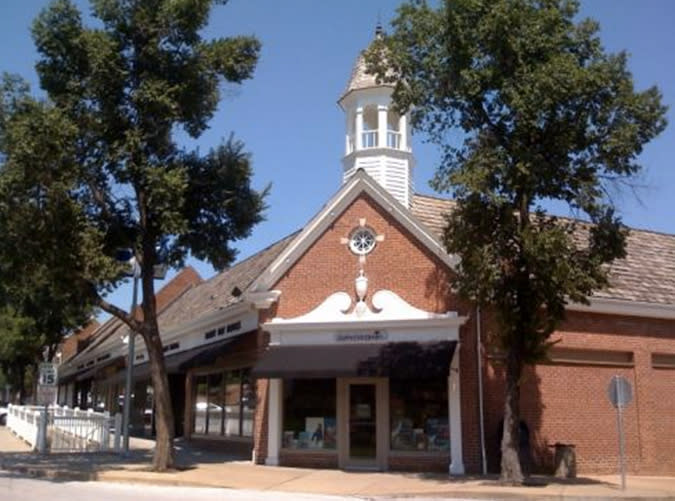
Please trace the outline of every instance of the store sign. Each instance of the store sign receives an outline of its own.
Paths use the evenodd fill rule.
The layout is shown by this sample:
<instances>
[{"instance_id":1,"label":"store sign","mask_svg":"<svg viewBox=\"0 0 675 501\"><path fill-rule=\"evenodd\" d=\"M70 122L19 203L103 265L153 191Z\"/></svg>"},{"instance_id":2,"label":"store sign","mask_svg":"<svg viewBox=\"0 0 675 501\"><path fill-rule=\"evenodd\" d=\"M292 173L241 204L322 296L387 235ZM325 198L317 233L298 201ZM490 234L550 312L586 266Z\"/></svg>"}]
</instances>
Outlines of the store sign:
<instances>
[{"instance_id":1,"label":"store sign","mask_svg":"<svg viewBox=\"0 0 675 501\"><path fill-rule=\"evenodd\" d=\"M384 331L369 331L365 332L351 332L337 333L335 336L335 342L343 342L347 343L352 342L380 342L388 340L388 333Z\"/></svg>"}]
</instances>

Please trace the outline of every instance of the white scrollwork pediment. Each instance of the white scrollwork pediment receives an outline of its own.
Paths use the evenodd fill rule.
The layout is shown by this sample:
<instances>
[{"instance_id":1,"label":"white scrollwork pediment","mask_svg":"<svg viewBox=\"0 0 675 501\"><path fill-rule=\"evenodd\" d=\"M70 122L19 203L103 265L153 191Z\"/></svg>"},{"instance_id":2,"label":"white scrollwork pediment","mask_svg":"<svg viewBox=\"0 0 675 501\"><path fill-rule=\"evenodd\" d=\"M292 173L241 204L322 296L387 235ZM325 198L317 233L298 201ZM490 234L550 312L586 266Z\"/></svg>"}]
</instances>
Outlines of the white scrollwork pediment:
<instances>
[{"instance_id":1,"label":"white scrollwork pediment","mask_svg":"<svg viewBox=\"0 0 675 501\"><path fill-rule=\"evenodd\" d=\"M330 295L317 307L304 315L288 319L276 318L269 323L276 324L334 323L339 322L370 321L388 321L438 319L454 318L457 316L456 312L449 312L441 314L422 310L411 305L393 291L387 290L379 290L372 297L373 310L364 301L353 301L352 297L345 292L337 292Z\"/></svg>"}]
</instances>

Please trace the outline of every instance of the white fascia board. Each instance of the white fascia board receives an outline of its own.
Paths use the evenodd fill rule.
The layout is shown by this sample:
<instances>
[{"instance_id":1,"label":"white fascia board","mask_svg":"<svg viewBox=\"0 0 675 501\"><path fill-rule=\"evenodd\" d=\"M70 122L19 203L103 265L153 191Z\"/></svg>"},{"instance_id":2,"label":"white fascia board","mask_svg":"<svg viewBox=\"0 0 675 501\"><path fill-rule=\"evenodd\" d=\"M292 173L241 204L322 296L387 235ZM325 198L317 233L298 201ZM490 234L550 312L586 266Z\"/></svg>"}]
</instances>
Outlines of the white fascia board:
<instances>
[{"instance_id":1,"label":"white fascia board","mask_svg":"<svg viewBox=\"0 0 675 501\"><path fill-rule=\"evenodd\" d=\"M163 344L194 334L199 335L213 327L220 327L225 322L229 323L238 319L242 319L242 332L238 332L237 335L245 331L244 324L249 324L248 317L255 316L255 322L257 326L257 313L250 303L243 302L213 312L181 325L167 329L160 329L160 335ZM127 345L120 336L113 335L88 351L79 353L74 364L69 362L68 367L74 368L81 363L85 364L103 354L110 351L112 357L127 354ZM138 343L138 333L135 354L147 352L143 344ZM181 349L170 353L172 354L184 351L181 345ZM95 368L97 364L84 368L86 369ZM124 329L123 333L128 334L129 329Z\"/></svg>"},{"instance_id":2,"label":"white fascia board","mask_svg":"<svg viewBox=\"0 0 675 501\"><path fill-rule=\"evenodd\" d=\"M397 329L438 328L442 327L451 328L457 328L463 325L469 317L463 316L450 316L452 317L441 318L398 320L375 320L336 322L294 322L274 321L263 324L262 328L271 333L299 332L318 331L337 331L370 329L387 329L392 328Z\"/></svg>"},{"instance_id":3,"label":"white fascia board","mask_svg":"<svg viewBox=\"0 0 675 501\"><path fill-rule=\"evenodd\" d=\"M604 298L591 298L589 305L575 303L571 303L566 306L566 310L585 312L616 315L675 320L675 304L669 304L649 303L614 299Z\"/></svg>"},{"instance_id":4,"label":"white fascia board","mask_svg":"<svg viewBox=\"0 0 675 501\"><path fill-rule=\"evenodd\" d=\"M378 183L362 170L359 170L348 180L338 192L311 221L307 224L303 230L268 267L252 285L249 290L256 292L268 291L324 232L345 209L363 193L367 194L378 204L389 213L446 265L452 270L457 262L456 257L448 254L443 246L412 214L409 210L402 205Z\"/></svg>"},{"instance_id":5,"label":"white fascia board","mask_svg":"<svg viewBox=\"0 0 675 501\"><path fill-rule=\"evenodd\" d=\"M235 317L242 316L253 311L253 304L246 302L241 302L230 306L196 318L194 320L178 326L160 330L160 335L163 342L166 341L174 340L192 332L207 330L213 327L218 327L222 322L235 320Z\"/></svg>"},{"instance_id":6,"label":"white fascia board","mask_svg":"<svg viewBox=\"0 0 675 501\"><path fill-rule=\"evenodd\" d=\"M390 105L391 101L391 96L394 90L394 85L390 84L383 84L374 86L350 90L341 96L337 103L343 111L353 107L357 107L369 104L375 104L374 99L380 101L376 104Z\"/></svg>"},{"instance_id":7,"label":"white fascia board","mask_svg":"<svg viewBox=\"0 0 675 501\"><path fill-rule=\"evenodd\" d=\"M223 341L230 338L233 338L254 330L258 329L258 315L256 310L250 310L249 311L232 316L215 320L210 324L205 325L197 329L182 331L174 331L166 337L162 336L162 340L165 345L175 341L180 341L180 347L166 354L167 356L174 355L186 351ZM204 336L205 331L219 328L235 321L241 322L241 326L238 330L207 340ZM142 360L135 361L136 365L147 362L147 350L143 347L136 350L136 354L143 353L146 357Z\"/></svg>"}]
</instances>

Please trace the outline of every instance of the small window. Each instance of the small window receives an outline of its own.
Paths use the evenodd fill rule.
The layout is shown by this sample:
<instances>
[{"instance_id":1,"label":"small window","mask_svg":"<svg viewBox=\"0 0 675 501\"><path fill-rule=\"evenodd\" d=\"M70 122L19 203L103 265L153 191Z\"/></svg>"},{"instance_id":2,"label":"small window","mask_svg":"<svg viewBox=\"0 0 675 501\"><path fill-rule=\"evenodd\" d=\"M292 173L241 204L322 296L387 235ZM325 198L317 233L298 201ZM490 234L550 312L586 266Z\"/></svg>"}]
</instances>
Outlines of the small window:
<instances>
[{"instance_id":1,"label":"small window","mask_svg":"<svg viewBox=\"0 0 675 501\"><path fill-rule=\"evenodd\" d=\"M216 330L212 330L207 332L206 332L204 337L206 338L204 339L210 339L216 336Z\"/></svg>"},{"instance_id":2,"label":"small window","mask_svg":"<svg viewBox=\"0 0 675 501\"><path fill-rule=\"evenodd\" d=\"M177 342L173 342L175 343L172 343L163 347L163 351L166 352L175 350L179 348L180 346L181 345Z\"/></svg>"},{"instance_id":3,"label":"small window","mask_svg":"<svg viewBox=\"0 0 675 501\"><path fill-rule=\"evenodd\" d=\"M227 331L228 333L241 329L241 322L239 321L227 325Z\"/></svg>"},{"instance_id":4,"label":"small window","mask_svg":"<svg viewBox=\"0 0 675 501\"><path fill-rule=\"evenodd\" d=\"M675 369L675 354L661 353L651 353L651 364L653 368L664 369Z\"/></svg>"},{"instance_id":5,"label":"small window","mask_svg":"<svg viewBox=\"0 0 675 501\"><path fill-rule=\"evenodd\" d=\"M549 360L554 363L565 364L599 365L622 366L634 366L634 361L633 352L627 351L601 350L592 350L588 349L553 347L549 353Z\"/></svg>"},{"instance_id":6,"label":"small window","mask_svg":"<svg viewBox=\"0 0 675 501\"><path fill-rule=\"evenodd\" d=\"M365 255L371 252L374 248L376 244L376 237L373 231L369 228L364 227L360 227L353 232L349 240L349 247L352 252L358 255Z\"/></svg>"}]
</instances>

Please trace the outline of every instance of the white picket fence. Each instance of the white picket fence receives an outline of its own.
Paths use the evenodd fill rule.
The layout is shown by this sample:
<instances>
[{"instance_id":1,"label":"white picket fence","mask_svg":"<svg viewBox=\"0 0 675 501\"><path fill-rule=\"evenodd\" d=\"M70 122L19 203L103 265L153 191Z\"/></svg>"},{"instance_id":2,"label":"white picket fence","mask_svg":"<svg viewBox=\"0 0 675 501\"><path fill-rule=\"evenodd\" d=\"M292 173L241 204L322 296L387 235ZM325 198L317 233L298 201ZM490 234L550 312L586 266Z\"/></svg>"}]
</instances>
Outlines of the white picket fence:
<instances>
[{"instance_id":1,"label":"white picket fence","mask_svg":"<svg viewBox=\"0 0 675 501\"><path fill-rule=\"evenodd\" d=\"M29 444L35 450L42 452L76 452L121 451L121 415L110 416L108 412L97 413L92 410L83 411L77 408L71 409L67 407L53 406L45 407L9 405L6 425L10 430Z\"/></svg>"}]
</instances>

